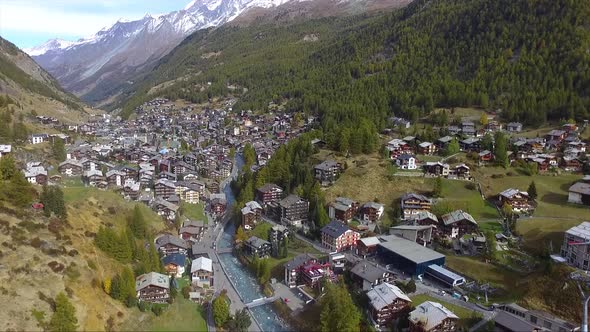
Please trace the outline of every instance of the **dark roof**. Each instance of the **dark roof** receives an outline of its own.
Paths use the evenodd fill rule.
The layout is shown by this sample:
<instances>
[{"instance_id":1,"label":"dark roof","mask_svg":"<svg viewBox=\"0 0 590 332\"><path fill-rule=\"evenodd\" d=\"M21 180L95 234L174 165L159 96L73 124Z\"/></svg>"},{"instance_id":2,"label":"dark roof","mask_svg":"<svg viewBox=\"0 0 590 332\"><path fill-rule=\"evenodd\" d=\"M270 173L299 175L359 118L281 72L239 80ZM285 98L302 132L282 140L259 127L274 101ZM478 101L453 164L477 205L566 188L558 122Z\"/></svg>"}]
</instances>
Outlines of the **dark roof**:
<instances>
[{"instance_id":1,"label":"dark roof","mask_svg":"<svg viewBox=\"0 0 590 332\"><path fill-rule=\"evenodd\" d=\"M586 195L590 195L590 184L582 182L577 182L579 183L576 183L569 188L569 192L579 193L582 194Z\"/></svg>"},{"instance_id":2,"label":"dark roof","mask_svg":"<svg viewBox=\"0 0 590 332\"><path fill-rule=\"evenodd\" d=\"M188 249L188 245L185 241L178 237L169 234L165 234L157 239L155 244L159 247L163 246L167 244L171 244L178 247L186 249Z\"/></svg>"},{"instance_id":3,"label":"dark roof","mask_svg":"<svg viewBox=\"0 0 590 332\"><path fill-rule=\"evenodd\" d=\"M178 253L174 254L168 255L162 258L162 261L163 265L173 264L179 266L184 266L186 261L186 256L183 254L179 254Z\"/></svg>"},{"instance_id":4,"label":"dark roof","mask_svg":"<svg viewBox=\"0 0 590 332\"><path fill-rule=\"evenodd\" d=\"M495 323L511 331L533 331L539 327L527 321L509 313L502 310L498 310L496 315L494 319Z\"/></svg>"},{"instance_id":5,"label":"dark roof","mask_svg":"<svg viewBox=\"0 0 590 332\"><path fill-rule=\"evenodd\" d=\"M283 191L283 189L277 185L272 183L268 183L266 184L256 190L263 192L269 192L274 189L279 189L277 190Z\"/></svg>"},{"instance_id":6,"label":"dark roof","mask_svg":"<svg viewBox=\"0 0 590 332\"><path fill-rule=\"evenodd\" d=\"M288 196L280 201L279 204L283 207L287 207L287 208L297 203L302 200L302 198L296 195L291 194L291 195Z\"/></svg>"},{"instance_id":7,"label":"dark roof","mask_svg":"<svg viewBox=\"0 0 590 332\"><path fill-rule=\"evenodd\" d=\"M314 255L307 253L303 254L301 254L295 257L290 261L285 264L285 268L289 270L295 269L304 264L310 260L317 259Z\"/></svg>"},{"instance_id":8,"label":"dark roof","mask_svg":"<svg viewBox=\"0 0 590 332\"><path fill-rule=\"evenodd\" d=\"M365 280L372 282L380 278L382 278L384 273L388 272L386 269L375 265L369 261L363 260L358 263L351 269L351 273L356 275Z\"/></svg>"},{"instance_id":9,"label":"dark roof","mask_svg":"<svg viewBox=\"0 0 590 332\"><path fill-rule=\"evenodd\" d=\"M251 236L246 242L249 246L256 248L259 248L265 245L270 245L270 242L267 241L262 239L255 236Z\"/></svg>"},{"instance_id":10,"label":"dark roof","mask_svg":"<svg viewBox=\"0 0 590 332\"><path fill-rule=\"evenodd\" d=\"M351 229L347 226L337 221L331 221L330 223L325 226L321 229L321 232L326 234L331 237L335 238L339 237Z\"/></svg>"}]
</instances>

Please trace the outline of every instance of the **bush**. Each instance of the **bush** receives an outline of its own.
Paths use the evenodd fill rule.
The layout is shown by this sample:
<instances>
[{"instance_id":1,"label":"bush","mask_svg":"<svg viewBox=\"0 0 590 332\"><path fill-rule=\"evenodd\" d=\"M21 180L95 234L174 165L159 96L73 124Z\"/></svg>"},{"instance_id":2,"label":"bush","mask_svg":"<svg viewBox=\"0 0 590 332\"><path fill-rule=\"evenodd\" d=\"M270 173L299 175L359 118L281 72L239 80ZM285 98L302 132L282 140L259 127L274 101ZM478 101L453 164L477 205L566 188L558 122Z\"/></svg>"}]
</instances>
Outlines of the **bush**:
<instances>
[{"instance_id":1,"label":"bush","mask_svg":"<svg viewBox=\"0 0 590 332\"><path fill-rule=\"evenodd\" d=\"M183 296L185 299L189 299L190 295L191 287L189 286L184 286L181 291Z\"/></svg>"},{"instance_id":2,"label":"bush","mask_svg":"<svg viewBox=\"0 0 590 332\"><path fill-rule=\"evenodd\" d=\"M163 312L163 307L158 305L153 305L151 309L153 313L157 316L160 316Z\"/></svg>"},{"instance_id":3,"label":"bush","mask_svg":"<svg viewBox=\"0 0 590 332\"><path fill-rule=\"evenodd\" d=\"M477 188L476 184L473 182L468 182L465 186L466 189L471 190L476 190Z\"/></svg>"},{"instance_id":4,"label":"bush","mask_svg":"<svg viewBox=\"0 0 590 332\"><path fill-rule=\"evenodd\" d=\"M148 302L139 302L138 307L141 312L148 312L146 311L151 310L151 308Z\"/></svg>"},{"instance_id":5,"label":"bush","mask_svg":"<svg viewBox=\"0 0 590 332\"><path fill-rule=\"evenodd\" d=\"M505 176L502 174L494 174L491 176L493 179L497 179L502 178Z\"/></svg>"}]
</instances>

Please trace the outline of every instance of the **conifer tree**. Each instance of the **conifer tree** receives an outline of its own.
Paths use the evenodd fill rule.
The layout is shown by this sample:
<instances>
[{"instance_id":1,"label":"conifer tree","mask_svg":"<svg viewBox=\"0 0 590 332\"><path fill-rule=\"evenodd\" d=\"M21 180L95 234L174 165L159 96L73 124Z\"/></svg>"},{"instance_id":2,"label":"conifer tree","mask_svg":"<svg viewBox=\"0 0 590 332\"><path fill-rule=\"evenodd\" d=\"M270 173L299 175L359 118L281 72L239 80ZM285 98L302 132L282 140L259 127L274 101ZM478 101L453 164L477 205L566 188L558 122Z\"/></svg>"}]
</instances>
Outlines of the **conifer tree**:
<instances>
[{"instance_id":1,"label":"conifer tree","mask_svg":"<svg viewBox=\"0 0 590 332\"><path fill-rule=\"evenodd\" d=\"M70 332L76 330L78 321L76 317L75 307L71 303L68 298L64 293L59 293L55 300L55 311L49 323L49 330L53 332Z\"/></svg>"}]
</instances>

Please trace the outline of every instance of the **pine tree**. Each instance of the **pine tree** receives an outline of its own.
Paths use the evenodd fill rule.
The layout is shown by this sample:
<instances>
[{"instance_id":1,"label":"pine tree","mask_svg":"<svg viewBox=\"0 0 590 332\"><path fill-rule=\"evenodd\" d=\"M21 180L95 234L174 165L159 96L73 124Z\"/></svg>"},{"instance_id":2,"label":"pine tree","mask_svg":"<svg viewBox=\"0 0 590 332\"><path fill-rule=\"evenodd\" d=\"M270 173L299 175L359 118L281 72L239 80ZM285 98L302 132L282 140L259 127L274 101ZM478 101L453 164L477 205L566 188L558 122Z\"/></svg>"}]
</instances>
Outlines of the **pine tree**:
<instances>
[{"instance_id":1,"label":"pine tree","mask_svg":"<svg viewBox=\"0 0 590 332\"><path fill-rule=\"evenodd\" d=\"M214 320L216 327L220 327L224 326L227 321L229 320L230 316L228 299L227 298L226 292L224 289L219 296L212 301L212 307Z\"/></svg>"},{"instance_id":2,"label":"pine tree","mask_svg":"<svg viewBox=\"0 0 590 332\"><path fill-rule=\"evenodd\" d=\"M320 302L320 307L321 325L320 329L322 332L341 331L348 332L359 331L361 314L355 305L349 293L344 284L337 285L327 284L327 290Z\"/></svg>"},{"instance_id":3,"label":"pine tree","mask_svg":"<svg viewBox=\"0 0 590 332\"><path fill-rule=\"evenodd\" d=\"M49 330L57 332L66 331L68 332L76 330L78 321L76 317L75 307L71 303L67 297L64 293L59 293L55 300L55 311L49 323Z\"/></svg>"},{"instance_id":4,"label":"pine tree","mask_svg":"<svg viewBox=\"0 0 590 332\"><path fill-rule=\"evenodd\" d=\"M139 239L143 239L147 237L147 225L144 218L138 205L136 205L134 209L133 214L129 222L131 231L134 236Z\"/></svg>"},{"instance_id":5,"label":"pine tree","mask_svg":"<svg viewBox=\"0 0 590 332\"><path fill-rule=\"evenodd\" d=\"M52 146L52 150L54 158L59 162L62 162L66 160L67 155L66 153L64 140L63 140L59 138L55 138Z\"/></svg>"},{"instance_id":6,"label":"pine tree","mask_svg":"<svg viewBox=\"0 0 590 332\"><path fill-rule=\"evenodd\" d=\"M507 154L507 142L506 138L502 132L496 132L495 137L495 145L494 154L496 159L496 163L500 166L504 167L504 168L508 167L509 163L508 157Z\"/></svg>"},{"instance_id":7,"label":"pine tree","mask_svg":"<svg viewBox=\"0 0 590 332\"><path fill-rule=\"evenodd\" d=\"M534 181L532 181L529 186L527 192L531 200L536 200L537 196L537 192L536 185Z\"/></svg>"},{"instance_id":8,"label":"pine tree","mask_svg":"<svg viewBox=\"0 0 590 332\"><path fill-rule=\"evenodd\" d=\"M12 156L8 155L1 158L0 159L0 174L2 174L2 180L9 180L18 172L16 168L15 162Z\"/></svg>"},{"instance_id":9,"label":"pine tree","mask_svg":"<svg viewBox=\"0 0 590 332\"><path fill-rule=\"evenodd\" d=\"M443 186L442 179L441 177L437 177L435 180L433 191L433 196L436 197L442 197Z\"/></svg>"}]
</instances>

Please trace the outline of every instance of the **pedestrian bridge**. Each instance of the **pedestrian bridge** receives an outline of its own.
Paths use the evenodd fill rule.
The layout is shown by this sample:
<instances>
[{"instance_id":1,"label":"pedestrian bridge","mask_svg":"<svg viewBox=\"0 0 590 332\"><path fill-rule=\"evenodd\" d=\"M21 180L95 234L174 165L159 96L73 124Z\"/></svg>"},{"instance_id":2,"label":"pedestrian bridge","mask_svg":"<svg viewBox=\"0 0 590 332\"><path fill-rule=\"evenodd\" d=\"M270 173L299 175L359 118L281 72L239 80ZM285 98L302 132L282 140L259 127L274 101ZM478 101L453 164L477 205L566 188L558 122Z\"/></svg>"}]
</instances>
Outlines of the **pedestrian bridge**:
<instances>
[{"instance_id":1,"label":"pedestrian bridge","mask_svg":"<svg viewBox=\"0 0 590 332\"><path fill-rule=\"evenodd\" d=\"M279 298L276 296L272 296L274 297L270 297L260 298L248 303L244 305L248 308L252 308L271 303L277 300Z\"/></svg>"}]
</instances>

